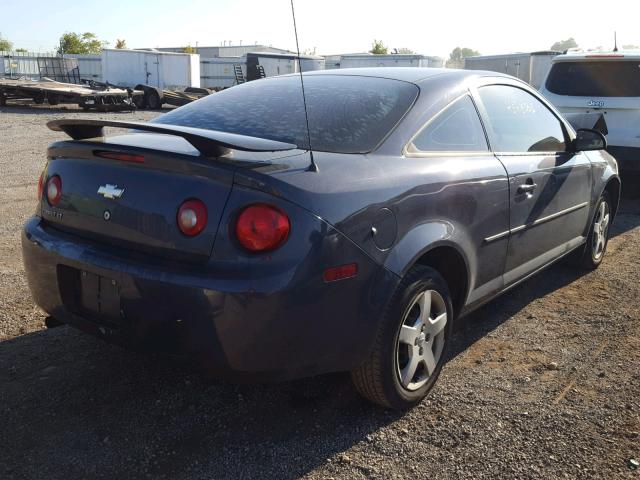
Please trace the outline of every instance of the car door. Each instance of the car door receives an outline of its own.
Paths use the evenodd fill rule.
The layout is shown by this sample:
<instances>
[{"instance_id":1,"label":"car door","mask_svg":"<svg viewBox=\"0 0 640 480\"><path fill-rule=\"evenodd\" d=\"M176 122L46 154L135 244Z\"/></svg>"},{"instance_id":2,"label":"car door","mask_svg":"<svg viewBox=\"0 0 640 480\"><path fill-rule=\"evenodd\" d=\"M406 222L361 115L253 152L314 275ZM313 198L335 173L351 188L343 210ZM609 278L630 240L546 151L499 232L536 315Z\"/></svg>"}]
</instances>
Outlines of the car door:
<instances>
[{"instance_id":1,"label":"car door","mask_svg":"<svg viewBox=\"0 0 640 480\"><path fill-rule=\"evenodd\" d=\"M436 190L427 195L415 198L419 202L415 207L421 212L420 221L431 219L445 220L451 230L451 235L466 252L469 260L471 276L467 301L469 305L482 300L502 289L503 285L503 270L508 241L506 237L485 241L495 233L509 229L509 209L508 180L505 169L489 149L485 133L472 97L465 93L428 121L414 136L406 148L406 156L415 158L426 167L424 181L427 185L435 181ZM442 173L443 182L437 182L438 171Z\"/></svg>"},{"instance_id":2,"label":"car door","mask_svg":"<svg viewBox=\"0 0 640 480\"><path fill-rule=\"evenodd\" d=\"M581 244L585 239L591 189L591 166L586 154L569 152L570 137L564 124L551 109L532 92L523 86L503 84L489 84L478 88L478 94L492 149L505 167L509 178L510 212L509 241L504 273L505 285L513 283Z\"/></svg>"}]
</instances>

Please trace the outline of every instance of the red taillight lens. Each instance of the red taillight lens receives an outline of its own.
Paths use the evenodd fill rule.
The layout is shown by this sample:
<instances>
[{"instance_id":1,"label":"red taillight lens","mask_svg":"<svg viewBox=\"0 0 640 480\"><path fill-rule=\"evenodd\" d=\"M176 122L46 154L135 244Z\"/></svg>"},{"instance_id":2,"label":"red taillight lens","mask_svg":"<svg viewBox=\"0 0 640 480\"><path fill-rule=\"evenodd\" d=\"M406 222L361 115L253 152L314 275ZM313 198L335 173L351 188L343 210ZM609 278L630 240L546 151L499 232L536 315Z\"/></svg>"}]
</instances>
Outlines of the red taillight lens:
<instances>
[{"instance_id":1,"label":"red taillight lens","mask_svg":"<svg viewBox=\"0 0 640 480\"><path fill-rule=\"evenodd\" d=\"M144 156L140 155L125 153L121 152L105 151L94 151L94 155L100 157L105 158L122 161L138 163L144 163L145 159Z\"/></svg>"},{"instance_id":2,"label":"red taillight lens","mask_svg":"<svg viewBox=\"0 0 640 480\"><path fill-rule=\"evenodd\" d=\"M238 240L243 247L250 251L257 252L273 250L281 246L287 240L290 230L290 222L288 217L285 212L276 207L264 204L255 204L245 208L239 216L236 225L236 235Z\"/></svg>"},{"instance_id":3,"label":"red taillight lens","mask_svg":"<svg viewBox=\"0 0 640 480\"><path fill-rule=\"evenodd\" d=\"M195 236L202 232L206 226L207 222L207 210L205 204L201 201L197 199L191 199L184 202L179 208L177 215L177 223L180 230L185 236Z\"/></svg>"},{"instance_id":4,"label":"red taillight lens","mask_svg":"<svg viewBox=\"0 0 640 480\"><path fill-rule=\"evenodd\" d=\"M40 175L38 181L37 192L37 196L39 202L42 197L43 193L44 170Z\"/></svg>"},{"instance_id":5,"label":"red taillight lens","mask_svg":"<svg viewBox=\"0 0 640 480\"><path fill-rule=\"evenodd\" d=\"M59 203L62 195L62 184L61 179L58 175L54 175L47 180L46 187L46 191L47 199L50 205L55 206Z\"/></svg>"}]
</instances>

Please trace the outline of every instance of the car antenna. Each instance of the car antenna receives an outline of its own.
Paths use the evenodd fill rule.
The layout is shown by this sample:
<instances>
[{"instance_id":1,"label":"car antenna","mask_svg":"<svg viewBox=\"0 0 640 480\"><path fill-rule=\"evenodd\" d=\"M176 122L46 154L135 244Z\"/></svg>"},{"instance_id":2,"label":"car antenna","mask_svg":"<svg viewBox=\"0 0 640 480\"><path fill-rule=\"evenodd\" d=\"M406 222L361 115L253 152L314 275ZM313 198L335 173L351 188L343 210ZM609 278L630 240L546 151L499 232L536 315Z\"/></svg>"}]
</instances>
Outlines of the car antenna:
<instances>
[{"instance_id":1,"label":"car antenna","mask_svg":"<svg viewBox=\"0 0 640 480\"><path fill-rule=\"evenodd\" d=\"M614 31L614 47L613 52L618 52L617 41L617 33L618 32Z\"/></svg>"},{"instance_id":2,"label":"car antenna","mask_svg":"<svg viewBox=\"0 0 640 480\"><path fill-rule=\"evenodd\" d=\"M304 85L303 75L300 57L300 53L297 30L294 6L293 0L291 0L291 6L296 44L298 65L300 76L305 117L307 134L308 144L311 162L308 171L317 172L319 171L317 164L315 162L312 149L309 122Z\"/></svg>"}]
</instances>

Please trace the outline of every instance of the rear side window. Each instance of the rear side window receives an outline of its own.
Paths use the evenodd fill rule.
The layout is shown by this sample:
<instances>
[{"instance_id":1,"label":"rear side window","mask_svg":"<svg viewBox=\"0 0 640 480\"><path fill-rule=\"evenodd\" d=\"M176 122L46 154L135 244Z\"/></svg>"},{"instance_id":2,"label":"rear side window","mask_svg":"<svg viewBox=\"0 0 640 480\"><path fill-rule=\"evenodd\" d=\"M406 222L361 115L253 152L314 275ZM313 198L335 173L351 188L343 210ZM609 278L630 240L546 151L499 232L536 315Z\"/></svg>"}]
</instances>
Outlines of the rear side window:
<instances>
[{"instance_id":1,"label":"rear side window","mask_svg":"<svg viewBox=\"0 0 640 480\"><path fill-rule=\"evenodd\" d=\"M469 152L488 151L485 135L473 102L469 96L464 96L449 106L425 127L414 139L409 148L409 152Z\"/></svg>"},{"instance_id":2,"label":"rear side window","mask_svg":"<svg viewBox=\"0 0 640 480\"><path fill-rule=\"evenodd\" d=\"M557 152L566 151L564 131L560 121L542 102L525 90L515 87L504 85L491 85L479 89L479 94L488 116L490 139L493 150L499 152Z\"/></svg>"},{"instance_id":3,"label":"rear side window","mask_svg":"<svg viewBox=\"0 0 640 480\"><path fill-rule=\"evenodd\" d=\"M547 90L558 95L604 97L640 97L640 61L609 61L567 62L555 63L550 70L546 83Z\"/></svg>"},{"instance_id":4,"label":"rear side window","mask_svg":"<svg viewBox=\"0 0 640 480\"><path fill-rule=\"evenodd\" d=\"M357 76L319 75L305 77L304 82L312 146L313 150L342 153L362 153L372 151L397 124L414 102L419 92L418 87L411 83L387 79ZM299 148L308 149L308 142L301 86L300 76L285 76L276 78L256 80L218 92L159 117L153 122L201 128L264 138L296 144Z\"/></svg>"}]
</instances>

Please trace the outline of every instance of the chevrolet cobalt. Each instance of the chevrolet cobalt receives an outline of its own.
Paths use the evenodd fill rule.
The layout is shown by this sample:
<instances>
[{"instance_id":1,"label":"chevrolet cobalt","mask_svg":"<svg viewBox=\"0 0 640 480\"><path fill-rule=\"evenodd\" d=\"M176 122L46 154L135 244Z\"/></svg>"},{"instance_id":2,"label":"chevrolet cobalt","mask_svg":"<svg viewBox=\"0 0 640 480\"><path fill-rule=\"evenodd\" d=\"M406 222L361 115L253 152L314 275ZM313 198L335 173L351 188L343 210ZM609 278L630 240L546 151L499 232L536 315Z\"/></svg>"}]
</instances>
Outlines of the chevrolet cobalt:
<instances>
[{"instance_id":1,"label":"chevrolet cobalt","mask_svg":"<svg viewBox=\"0 0 640 480\"><path fill-rule=\"evenodd\" d=\"M304 75L307 121L299 76L293 75L257 80L216 93L145 123L108 120L55 120L48 127L72 137L49 146L47 164L39 180L37 213L25 224L22 239L25 267L34 301L50 316L109 341L131 348L186 356L211 373L236 379L288 379L335 371L350 371L357 390L369 400L390 408L406 408L420 401L433 386L442 368L454 321L562 257L571 256L576 265L593 270L603 261L610 226L618 206L620 183L616 162L605 150L606 138L596 130L574 130L555 109L528 85L508 76L487 72L410 68L385 68L313 72ZM120 133L106 137L104 127L120 128Z\"/></svg>"}]
</instances>

